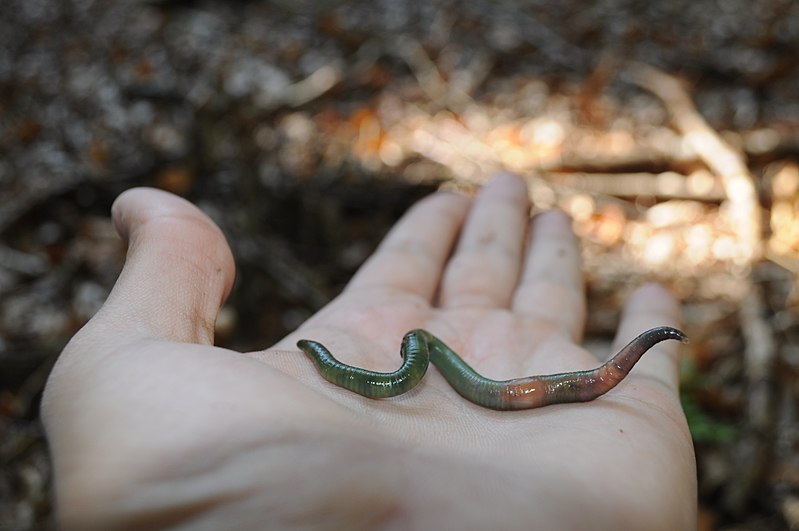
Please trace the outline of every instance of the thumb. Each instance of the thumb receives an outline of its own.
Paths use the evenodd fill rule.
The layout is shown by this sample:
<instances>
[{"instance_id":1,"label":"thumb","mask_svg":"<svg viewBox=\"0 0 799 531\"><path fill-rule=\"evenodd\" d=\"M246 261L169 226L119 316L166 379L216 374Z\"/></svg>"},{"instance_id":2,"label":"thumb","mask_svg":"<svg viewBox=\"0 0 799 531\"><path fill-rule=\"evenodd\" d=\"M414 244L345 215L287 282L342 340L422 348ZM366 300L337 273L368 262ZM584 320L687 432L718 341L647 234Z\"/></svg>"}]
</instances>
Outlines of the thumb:
<instances>
[{"instance_id":1,"label":"thumb","mask_svg":"<svg viewBox=\"0 0 799 531\"><path fill-rule=\"evenodd\" d=\"M113 221L120 235L128 241L128 254L122 271L104 306L65 347L48 380L42 402L42 417L48 434L54 465L56 485L65 523L74 518L73 528L114 528L100 524L108 507L126 507L133 484L152 471L173 442L181 447L187 436L197 440L197 426L210 425L205 416L186 413L208 395L202 386L180 385L221 366L185 363L198 358L198 352L219 354L215 350L185 343L213 344L214 325L218 310L232 286L235 271L231 252L220 229L203 213L187 201L159 190L139 188L120 194L112 208ZM199 361L218 360L218 356L207 355ZM179 422L183 431L171 429Z\"/></svg>"},{"instance_id":2,"label":"thumb","mask_svg":"<svg viewBox=\"0 0 799 531\"><path fill-rule=\"evenodd\" d=\"M113 222L120 235L128 241L128 254L122 272L104 306L87 326L86 332L129 339L156 339L207 344L213 343L215 321L220 307L232 287L235 271L232 254L223 234L213 221L192 204L174 195L156 189L136 188L122 193L112 206Z\"/></svg>"}]
</instances>

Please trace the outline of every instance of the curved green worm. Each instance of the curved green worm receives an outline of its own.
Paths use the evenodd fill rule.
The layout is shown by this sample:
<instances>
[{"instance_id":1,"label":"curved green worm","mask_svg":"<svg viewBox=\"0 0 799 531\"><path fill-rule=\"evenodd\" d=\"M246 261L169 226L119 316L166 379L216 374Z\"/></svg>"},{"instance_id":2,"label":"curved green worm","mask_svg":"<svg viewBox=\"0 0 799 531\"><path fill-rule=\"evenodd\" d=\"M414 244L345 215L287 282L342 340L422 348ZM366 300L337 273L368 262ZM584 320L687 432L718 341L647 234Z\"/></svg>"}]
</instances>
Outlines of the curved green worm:
<instances>
[{"instance_id":1,"label":"curved green worm","mask_svg":"<svg viewBox=\"0 0 799 531\"><path fill-rule=\"evenodd\" d=\"M301 340L296 344L314 363L323 378L339 386L369 398L385 398L400 395L414 388L424 376L431 362L458 393L469 401L484 407L497 410L514 410L535 408L555 404L591 401L606 393L624 379L642 355L657 343L671 339L687 342L686 334L675 328L663 326L647 330L634 339L604 364L595 369L546 375L539 375L501 381L486 378L475 371L456 353L442 341L426 330L414 329L404 336L401 347L402 365L398 370L389 373L375 372L341 363L320 342Z\"/></svg>"}]
</instances>

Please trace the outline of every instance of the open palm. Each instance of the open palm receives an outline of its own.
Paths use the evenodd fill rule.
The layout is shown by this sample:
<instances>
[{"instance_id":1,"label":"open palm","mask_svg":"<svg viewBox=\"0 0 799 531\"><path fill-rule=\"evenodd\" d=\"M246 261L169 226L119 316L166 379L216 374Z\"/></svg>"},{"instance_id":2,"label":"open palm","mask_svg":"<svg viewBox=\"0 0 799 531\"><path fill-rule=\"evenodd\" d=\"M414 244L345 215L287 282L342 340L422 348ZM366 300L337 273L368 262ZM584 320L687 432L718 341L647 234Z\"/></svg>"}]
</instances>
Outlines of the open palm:
<instances>
[{"instance_id":1,"label":"open palm","mask_svg":"<svg viewBox=\"0 0 799 531\"><path fill-rule=\"evenodd\" d=\"M127 264L104 308L67 346L48 383L43 411L55 465L59 513L64 526L79 529L174 528L189 529L690 529L695 523L695 479L692 446L677 396L676 343L657 344L614 391L593 402L501 413L478 407L457 395L434 369L409 393L387 400L369 400L325 382L294 344L302 337L324 343L345 363L387 372L398 368L400 339L411 328L426 328L443 339L480 372L495 379L592 368L601 362L578 345L585 312L577 245L566 218L557 212L542 214L529 224L526 188L518 178L501 175L472 202L458 194L438 193L420 202L402 219L341 295L291 335L267 351L243 354L213 347L213 324L233 281L234 265L221 232L192 205L160 191L134 190L122 195L113 208L116 227L130 243ZM668 293L655 285L634 292L624 313L617 340L620 345L651 326L677 324L680 309Z\"/></svg>"}]
</instances>

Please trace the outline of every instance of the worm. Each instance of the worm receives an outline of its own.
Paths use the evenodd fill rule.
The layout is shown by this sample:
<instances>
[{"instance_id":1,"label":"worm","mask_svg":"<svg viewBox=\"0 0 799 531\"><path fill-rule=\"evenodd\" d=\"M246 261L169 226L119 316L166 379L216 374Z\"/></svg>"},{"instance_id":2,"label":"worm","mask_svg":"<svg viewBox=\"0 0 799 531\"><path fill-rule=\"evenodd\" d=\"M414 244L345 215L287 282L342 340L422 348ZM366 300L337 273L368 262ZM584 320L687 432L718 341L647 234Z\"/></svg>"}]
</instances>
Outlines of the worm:
<instances>
[{"instance_id":1,"label":"worm","mask_svg":"<svg viewBox=\"0 0 799 531\"><path fill-rule=\"evenodd\" d=\"M610 359L596 369L526 377L500 381L487 378L479 374L441 340L426 330L416 329L405 334L401 347L402 365L398 370L388 373L376 372L348 365L339 361L320 343L309 340L301 340L296 344L315 364L322 377L334 384L369 398L387 398L402 394L414 388L424 376L430 363L434 365L454 390L472 403L495 410L514 410L538 408L554 404L585 402L596 399L609 391L624 379L644 353L658 343L671 339L687 342L687 336L676 328L660 326L641 333Z\"/></svg>"},{"instance_id":2,"label":"worm","mask_svg":"<svg viewBox=\"0 0 799 531\"><path fill-rule=\"evenodd\" d=\"M426 373L430 360L428 340L433 335L423 330L417 329L409 332L404 336L401 347L402 365L398 370L389 373L375 372L345 364L336 359L322 344L309 340L301 340L296 344L315 364L322 377L334 384L369 398L386 398L403 394L416 386Z\"/></svg>"}]
</instances>

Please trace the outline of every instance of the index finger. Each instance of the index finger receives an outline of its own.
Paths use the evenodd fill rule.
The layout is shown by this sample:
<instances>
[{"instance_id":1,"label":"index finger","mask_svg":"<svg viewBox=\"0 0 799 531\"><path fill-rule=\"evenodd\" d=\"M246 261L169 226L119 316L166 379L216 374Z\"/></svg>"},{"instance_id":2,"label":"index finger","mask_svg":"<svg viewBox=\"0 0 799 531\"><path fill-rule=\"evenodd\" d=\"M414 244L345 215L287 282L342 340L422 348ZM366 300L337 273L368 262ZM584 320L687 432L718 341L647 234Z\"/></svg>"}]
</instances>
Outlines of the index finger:
<instances>
[{"instance_id":1,"label":"index finger","mask_svg":"<svg viewBox=\"0 0 799 531\"><path fill-rule=\"evenodd\" d=\"M467 197L451 192L437 192L415 204L392 229L375 252L354 276L345 291L350 292L369 290L389 290L419 295L427 300L431 300L437 288L444 267L464 220L470 201Z\"/></svg>"}]
</instances>

